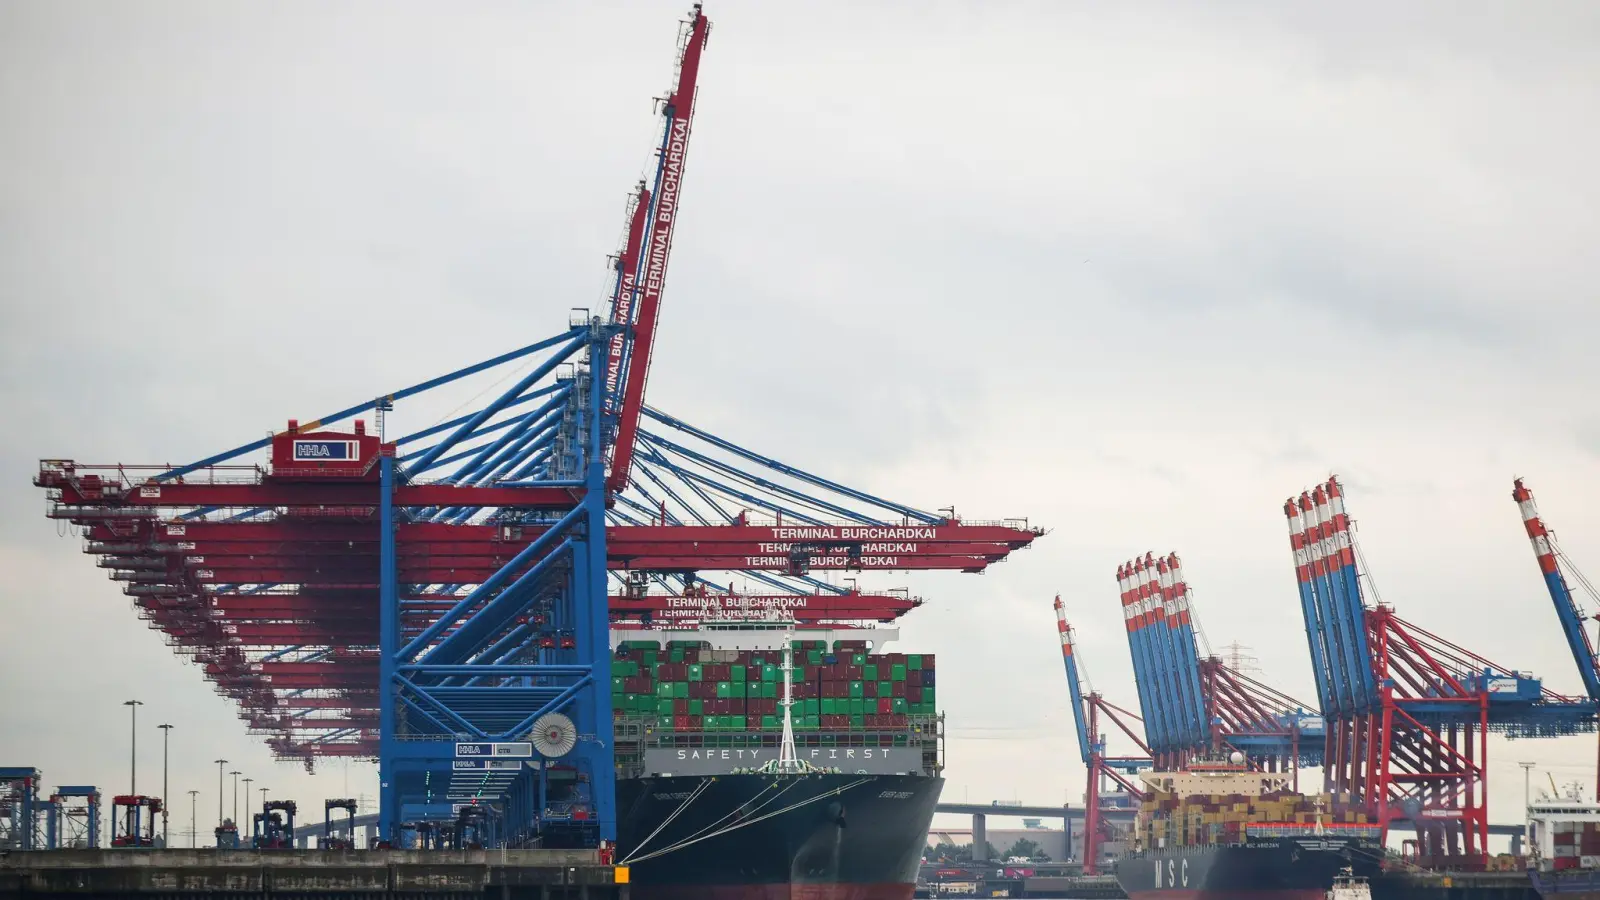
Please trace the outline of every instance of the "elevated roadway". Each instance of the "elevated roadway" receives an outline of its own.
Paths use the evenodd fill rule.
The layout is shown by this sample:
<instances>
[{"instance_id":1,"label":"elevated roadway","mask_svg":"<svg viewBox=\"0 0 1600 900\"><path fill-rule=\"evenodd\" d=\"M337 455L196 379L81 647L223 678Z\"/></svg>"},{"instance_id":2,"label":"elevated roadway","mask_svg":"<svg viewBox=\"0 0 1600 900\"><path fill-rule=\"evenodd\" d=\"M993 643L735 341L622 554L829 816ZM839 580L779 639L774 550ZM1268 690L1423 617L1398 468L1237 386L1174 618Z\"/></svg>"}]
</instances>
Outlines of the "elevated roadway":
<instances>
[{"instance_id":1,"label":"elevated roadway","mask_svg":"<svg viewBox=\"0 0 1600 900\"><path fill-rule=\"evenodd\" d=\"M1080 807L1032 804L972 803L938 803L936 813L971 815L974 847L987 843L986 832L987 821L990 816L1062 820L1069 848L1075 828L1081 826L1085 811ZM1488 832L1493 835L1511 836L1515 853L1520 845L1524 826L1512 824L1491 824ZM352 820L353 829L365 830L369 846L375 839L378 816L370 814L356 817ZM309 838L321 834L321 823L307 823L296 837L297 847L307 847ZM1131 822L1136 814L1131 810L1106 810L1101 816L1111 822ZM1397 820L1390 828L1396 831L1415 831L1414 825L1407 820ZM335 826L334 834L342 834L345 829Z\"/></svg>"}]
</instances>

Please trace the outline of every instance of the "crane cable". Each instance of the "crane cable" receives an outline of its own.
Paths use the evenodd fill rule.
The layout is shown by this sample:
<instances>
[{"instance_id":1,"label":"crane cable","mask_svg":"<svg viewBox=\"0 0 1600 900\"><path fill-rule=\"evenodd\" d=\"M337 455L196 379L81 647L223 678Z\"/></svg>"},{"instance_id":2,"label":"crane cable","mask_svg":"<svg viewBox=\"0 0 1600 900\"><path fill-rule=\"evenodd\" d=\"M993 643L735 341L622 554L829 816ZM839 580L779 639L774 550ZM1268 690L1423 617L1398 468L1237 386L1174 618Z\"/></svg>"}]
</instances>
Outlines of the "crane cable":
<instances>
[{"instance_id":1,"label":"crane cable","mask_svg":"<svg viewBox=\"0 0 1600 900\"><path fill-rule=\"evenodd\" d=\"M629 858L632 863L642 862L683 848L689 845L714 838L782 814L829 797L841 795L844 791L867 782L869 778L862 778L845 785L779 809L765 815L750 819L706 835L684 840L678 843L642 856L633 856Z\"/></svg>"}]
</instances>

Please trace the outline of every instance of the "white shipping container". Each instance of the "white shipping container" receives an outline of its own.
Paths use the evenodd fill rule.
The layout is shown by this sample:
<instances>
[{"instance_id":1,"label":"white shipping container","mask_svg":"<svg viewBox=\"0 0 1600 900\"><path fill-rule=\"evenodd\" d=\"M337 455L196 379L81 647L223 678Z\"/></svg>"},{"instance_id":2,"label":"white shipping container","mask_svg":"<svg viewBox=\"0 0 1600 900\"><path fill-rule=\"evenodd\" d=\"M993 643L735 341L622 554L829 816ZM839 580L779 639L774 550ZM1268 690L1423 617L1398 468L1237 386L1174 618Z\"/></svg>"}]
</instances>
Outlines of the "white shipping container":
<instances>
[{"instance_id":1,"label":"white shipping container","mask_svg":"<svg viewBox=\"0 0 1600 900\"><path fill-rule=\"evenodd\" d=\"M1578 855L1576 846L1570 845L1556 845L1553 849L1553 856L1558 858L1563 857L1577 857Z\"/></svg>"},{"instance_id":2,"label":"white shipping container","mask_svg":"<svg viewBox=\"0 0 1600 900\"><path fill-rule=\"evenodd\" d=\"M1575 823L1571 821L1556 820L1550 823L1551 833L1558 834L1570 833L1573 832Z\"/></svg>"},{"instance_id":3,"label":"white shipping container","mask_svg":"<svg viewBox=\"0 0 1600 900\"><path fill-rule=\"evenodd\" d=\"M1586 869L1593 869L1600 868L1600 856L1580 856L1580 867Z\"/></svg>"}]
</instances>

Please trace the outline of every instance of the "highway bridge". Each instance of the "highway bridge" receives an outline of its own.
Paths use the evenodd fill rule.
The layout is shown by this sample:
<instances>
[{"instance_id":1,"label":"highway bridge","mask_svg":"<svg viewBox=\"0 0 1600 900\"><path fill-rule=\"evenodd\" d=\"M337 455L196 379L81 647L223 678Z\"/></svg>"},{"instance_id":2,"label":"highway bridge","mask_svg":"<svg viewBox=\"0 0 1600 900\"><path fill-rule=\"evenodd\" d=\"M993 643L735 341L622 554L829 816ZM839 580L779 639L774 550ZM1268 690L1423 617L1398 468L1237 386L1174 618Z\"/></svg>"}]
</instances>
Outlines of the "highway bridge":
<instances>
[{"instance_id":1,"label":"highway bridge","mask_svg":"<svg viewBox=\"0 0 1600 900\"><path fill-rule=\"evenodd\" d=\"M1080 807L994 801L990 803L940 803L935 812L972 816L973 846L982 847L987 843L987 822L990 817L1060 819L1070 848L1074 830L1081 827L1084 810ZM1519 852L1524 826L1511 824L1491 824L1488 831L1494 835L1511 836L1514 853ZM376 840L377 815L356 816L352 821L353 829L364 830L368 847ZM321 835L321 824L309 822L297 830L296 845L303 848L309 846L309 839ZM1107 810L1101 816L1112 822L1131 822L1135 814L1130 810ZM1415 831L1414 826L1408 820L1398 820L1391 827L1391 831ZM344 830L339 822L334 829L334 834L342 834Z\"/></svg>"}]
</instances>

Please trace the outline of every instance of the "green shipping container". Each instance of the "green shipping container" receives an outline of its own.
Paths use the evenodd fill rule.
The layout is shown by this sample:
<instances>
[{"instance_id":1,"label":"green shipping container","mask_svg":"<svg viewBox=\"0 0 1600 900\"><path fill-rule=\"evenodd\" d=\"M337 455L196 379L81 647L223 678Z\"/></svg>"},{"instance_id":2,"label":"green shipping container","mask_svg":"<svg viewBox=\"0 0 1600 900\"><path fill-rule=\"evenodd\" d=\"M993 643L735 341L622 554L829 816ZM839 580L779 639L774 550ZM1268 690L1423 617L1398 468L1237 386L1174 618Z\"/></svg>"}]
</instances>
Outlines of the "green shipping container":
<instances>
[{"instance_id":1,"label":"green shipping container","mask_svg":"<svg viewBox=\"0 0 1600 900\"><path fill-rule=\"evenodd\" d=\"M864 729L864 715L852 715L850 718L850 724L853 729Z\"/></svg>"},{"instance_id":2,"label":"green shipping container","mask_svg":"<svg viewBox=\"0 0 1600 900\"><path fill-rule=\"evenodd\" d=\"M817 650L812 650L806 652L806 661L808 665L817 666L821 665L823 660L824 652Z\"/></svg>"},{"instance_id":3,"label":"green shipping container","mask_svg":"<svg viewBox=\"0 0 1600 900\"><path fill-rule=\"evenodd\" d=\"M866 699L851 699L849 702L849 712L854 717L863 716L866 712Z\"/></svg>"},{"instance_id":4,"label":"green shipping container","mask_svg":"<svg viewBox=\"0 0 1600 900\"><path fill-rule=\"evenodd\" d=\"M670 682L662 682L657 685L656 692L656 696L670 698L674 696L674 683Z\"/></svg>"},{"instance_id":5,"label":"green shipping container","mask_svg":"<svg viewBox=\"0 0 1600 900\"><path fill-rule=\"evenodd\" d=\"M820 700L816 698L802 700L799 712L801 716L809 716L814 717L819 715L820 711Z\"/></svg>"},{"instance_id":6,"label":"green shipping container","mask_svg":"<svg viewBox=\"0 0 1600 900\"><path fill-rule=\"evenodd\" d=\"M734 696L731 682L716 682L716 696L720 699L730 699Z\"/></svg>"},{"instance_id":7,"label":"green shipping container","mask_svg":"<svg viewBox=\"0 0 1600 900\"><path fill-rule=\"evenodd\" d=\"M891 681L906 681L906 666L903 664L893 664L891 667Z\"/></svg>"},{"instance_id":8,"label":"green shipping container","mask_svg":"<svg viewBox=\"0 0 1600 900\"><path fill-rule=\"evenodd\" d=\"M854 666L865 666L867 654L863 653L857 652L851 654L850 660L851 660L850 664Z\"/></svg>"},{"instance_id":9,"label":"green shipping container","mask_svg":"<svg viewBox=\"0 0 1600 900\"><path fill-rule=\"evenodd\" d=\"M611 680L611 685L613 694L623 693L626 677L614 676Z\"/></svg>"},{"instance_id":10,"label":"green shipping container","mask_svg":"<svg viewBox=\"0 0 1600 900\"><path fill-rule=\"evenodd\" d=\"M781 729L781 721L778 716L770 715L763 715L761 719L761 727L763 731L776 731Z\"/></svg>"},{"instance_id":11,"label":"green shipping container","mask_svg":"<svg viewBox=\"0 0 1600 900\"><path fill-rule=\"evenodd\" d=\"M864 666L864 679L867 681L879 681L878 670L878 665L869 663Z\"/></svg>"},{"instance_id":12,"label":"green shipping container","mask_svg":"<svg viewBox=\"0 0 1600 900\"><path fill-rule=\"evenodd\" d=\"M736 682L745 682L747 679L747 671L745 666L741 665L732 665L731 670L732 680Z\"/></svg>"},{"instance_id":13,"label":"green shipping container","mask_svg":"<svg viewBox=\"0 0 1600 900\"><path fill-rule=\"evenodd\" d=\"M669 698L662 698L657 701L656 708L657 715L670 718L673 714L674 706L674 701Z\"/></svg>"},{"instance_id":14,"label":"green shipping container","mask_svg":"<svg viewBox=\"0 0 1600 900\"><path fill-rule=\"evenodd\" d=\"M697 699L692 699L688 701L689 715L694 716L703 715L703 700Z\"/></svg>"},{"instance_id":15,"label":"green shipping container","mask_svg":"<svg viewBox=\"0 0 1600 900\"><path fill-rule=\"evenodd\" d=\"M675 698L688 698L688 682L672 682L672 696Z\"/></svg>"},{"instance_id":16,"label":"green shipping container","mask_svg":"<svg viewBox=\"0 0 1600 900\"><path fill-rule=\"evenodd\" d=\"M862 698L865 696L864 691L864 683L860 681L851 681L849 690L851 698Z\"/></svg>"},{"instance_id":17,"label":"green shipping container","mask_svg":"<svg viewBox=\"0 0 1600 900\"><path fill-rule=\"evenodd\" d=\"M819 717L815 715L803 717L801 725L803 730L818 730L819 726Z\"/></svg>"},{"instance_id":18,"label":"green shipping container","mask_svg":"<svg viewBox=\"0 0 1600 900\"><path fill-rule=\"evenodd\" d=\"M910 654L908 657L908 669L913 670L921 670L922 666L922 656L919 654Z\"/></svg>"},{"instance_id":19,"label":"green shipping container","mask_svg":"<svg viewBox=\"0 0 1600 900\"><path fill-rule=\"evenodd\" d=\"M778 681L778 677L779 671L777 667L771 664L766 664L762 666L761 677L763 681Z\"/></svg>"},{"instance_id":20,"label":"green shipping container","mask_svg":"<svg viewBox=\"0 0 1600 900\"><path fill-rule=\"evenodd\" d=\"M680 648L672 648L668 653L668 661L675 663L680 663L684 661L684 651Z\"/></svg>"},{"instance_id":21,"label":"green shipping container","mask_svg":"<svg viewBox=\"0 0 1600 900\"><path fill-rule=\"evenodd\" d=\"M887 697L892 696L892 682L888 681L882 681L878 683L878 697Z\"/></svg>"},{"instance_id":22,"label":"green shipping container","mask_svg":"<svg viewBox=\"0 0 1600 900\"><path fill-rule=\"evenodd\" d=\"M901 697L893 698L893 713L904 714L908 712L909 705L906 699Z\"/></svg>"},{"instance_id":23,"label":"green shipping container","mask_svg":"<svg viewBox=\"0 0 1600 900\"><path fill-rule=\"evenodd\" d=\"M673 730L674 720L671 715L658 716L657 723L658 730Z\"/></svg>"},{"instance_id":24,"label":"green shipping container","mask_svg":"<svg viewBox=\"0 0 1600 900\"><path fill-rule=\"evenodd\" d=\"M703 666L697 663L688 665L688 680L692 682L699 682L703 680Z\"/></svg>"},{"instance_id":25,"label":"green shipping container","mask_svg":"<svg viewBox=\"0 0 1600 900\"><path fill-rule=\"evenodd\" d=\"M770 699L775 699L778 695L778 686L774 683L764 682L760 684L760 697Z\"/></svg>"}]
</instances>

